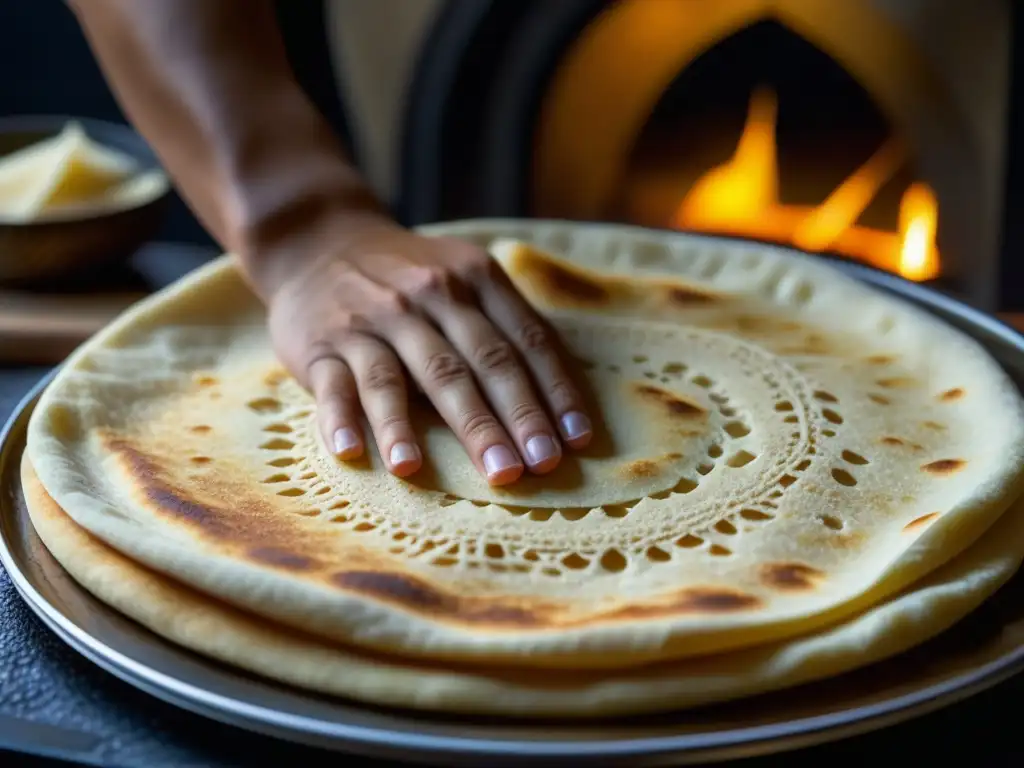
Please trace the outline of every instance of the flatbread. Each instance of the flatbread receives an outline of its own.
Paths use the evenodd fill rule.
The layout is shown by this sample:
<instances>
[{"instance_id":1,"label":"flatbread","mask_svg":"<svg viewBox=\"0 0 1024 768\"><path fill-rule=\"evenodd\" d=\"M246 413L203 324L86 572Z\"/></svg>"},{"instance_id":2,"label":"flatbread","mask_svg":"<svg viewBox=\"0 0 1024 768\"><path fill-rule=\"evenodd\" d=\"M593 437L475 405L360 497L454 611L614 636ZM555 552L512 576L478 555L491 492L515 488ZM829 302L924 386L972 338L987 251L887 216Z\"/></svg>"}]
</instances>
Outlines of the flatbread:
<instances>
[{"instance_id":1,"label":"flatbread","mask_svg":"<svg viewBox=\"0 0 1024 768\"><path fill-rule=\"evenodd\" d=\"M224 604L143 567L108 546L79 527L46 493L26 458L21 469L31 522L46 547L75 581L101 601L168 640L220 662L296 687L374 704L431 711L485 715L572 718L623 715L700 706L778 690L829 677L891 657L945 630L978 606L1017 572L1024 549L1024 506L1018 503L974 546L912 588L831 629L777 645L701 659L664 663L640 670L601 672L448 667L402 660L330 644L282 628Z\"/></svg>"},{"instance_id":2,"label":"flatbread","mask_svg":"<svg viewBox=\"0 0 1024 768\"><path fill-rule=\"evenodd\" d=\"M550 318L581 367L604 420L589 451L568 457L556 473L496 490L486 485L448 429L426 408L416 415L431 466L406 481L388 474L374 451L364 463L341 464L320 445L310 397L276 365L266 335L264 311L226 257L133 308L74 354L42 397L29 426L28 453L46 489L81 526L134 559L209 594L288 626L370 649L411 656L529 666L617 667L723 651L805 633L867 608L937 568L975 541L1021 492L1024 410L1016 386L976 342L936 319L848 278L820 261L777 249L612 226L483 222L426 231L481 238L512 237L558 248L566 262L522 246L498 243L493 250L527 296Z\"/></svg>"}]
</instances>

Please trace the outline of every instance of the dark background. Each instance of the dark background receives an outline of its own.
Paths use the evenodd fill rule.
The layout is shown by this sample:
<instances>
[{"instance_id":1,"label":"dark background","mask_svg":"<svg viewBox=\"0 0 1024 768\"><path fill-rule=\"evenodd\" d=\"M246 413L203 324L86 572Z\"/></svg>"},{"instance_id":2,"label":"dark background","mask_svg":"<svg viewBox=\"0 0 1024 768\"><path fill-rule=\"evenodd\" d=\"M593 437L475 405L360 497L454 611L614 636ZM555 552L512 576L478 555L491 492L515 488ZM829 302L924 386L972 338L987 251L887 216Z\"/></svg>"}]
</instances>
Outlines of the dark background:
<instances>
[{"instance_id":1,"label":"dark background","mask_svg":"<svg viewBox=\"0 0 1024 768\"><path fill-rule=\"evenodd\" d=\"M0 116L26 114L59 114L121 122L127 121L106 84L74 16L63 0L0 0L0 73ZM275 4L292 65L310 96L344 139L347 132L336 90L324 35L323 4L314 0L278 0ZM212 241L179 198L175 199L161 236L165 240L205 244Z\"/></svg>"},{"instance_id":2,"label":"dark background","mask_svg":"<svg viewBox=\"0 0 1024 768\"><path fill-rule=\"evenodd\" d=\"M124 116L105 83L74 18L62 0L0 1L0 73L0 115L55 113L125 122ZM325 40L322 3L315 0L278 1L276 5L292 64L306 89L344 139L347 135L342 106L338 100ZM1013 56L1013 83L1004 239L1004 280L1024 283L1024 262L1016 254L1024 244L1024 161L1018 136L1024 135L1024 120L1021 113L1024 100L1024 46L1016 45ZM179 199L175 201L162 233L162 239L208 244L212 242ZM1014 10L1014 40L1019 39L1024 13Z\"/></svg>"}]
</instances>

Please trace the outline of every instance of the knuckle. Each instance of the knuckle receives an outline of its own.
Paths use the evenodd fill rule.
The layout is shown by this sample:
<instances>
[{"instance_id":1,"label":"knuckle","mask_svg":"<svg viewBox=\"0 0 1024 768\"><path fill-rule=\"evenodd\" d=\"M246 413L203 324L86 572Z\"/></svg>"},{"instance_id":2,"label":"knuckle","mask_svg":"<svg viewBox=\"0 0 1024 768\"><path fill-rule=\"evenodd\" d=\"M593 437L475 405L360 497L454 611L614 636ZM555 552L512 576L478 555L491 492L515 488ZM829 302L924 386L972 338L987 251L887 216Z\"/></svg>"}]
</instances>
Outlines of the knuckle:
<instances>
[{"instance_id":1,"label":"knuckle","mask_svg":"<svg viewBox=\"0 0 1024 768\"><path fill-rule=\"evenodd\" d=\"M474 246L469 245L460 251L458 255L459 271L469 283L477 284L493 279L496 273L497 264L486 252Z\"/></svg>"},{"instance_id":2,"label":"knuckle","mask_svg":"<svg viewBox=\"0 0 1024 768\"><path fill-rule=\"evenodd\" d=\"M457 355L445 352L431 354L425 362L424 373L427 380L434 385L444 386L461 381L468 377L467 365Z\"/></svg>"},{"instance_id":3,"label":"knuckle","mask_svg":"<svg viewBox=\"0 0 1024 768\"><path fill-rule=\"evenodd\" d=\"M479 368L485 371L497 371L509 368L515 361L515 356L513 348L509 343L502 340L497 340L480 345L474 352L474 358Z\"/></svg>"},{"instance_id":4,"label":"knuckle","mask_svg":"<svg viewBox=\"0 0 1024 768\"><path fill-rule=\"evenodd\" d=\"M389 288L380 287L374 293L372 300L373 310L372 315L389 317L390 316L404 314L409 310L409 302L400 292ZM373 318L364 318L364 322L367 319Z\"/></svg>"},{"instance_id":5,"label":"knuckle","mask_svg":"<svg viewBox=\"0 0 1024 768\"><path fill-rule=\"evenodd\" d=\"M403 378L395 366L387 362L379 361L371 364L364 373L364 385L367 389L377 391L394 389L401 386Z\"/></svg>"},{"instance_id":6,"label":"knuckle","mask_svg":"<svg viewBox=\"0 0 1024 768\"><path fill-rule=\"evenodd\" d=\"M485 438L493 434L499 427L498 423L494 416L487 411L475 409L462 412L461 419L462 427L465 437L470 440L476 440Z\"/></svg>"},{"instance_id":7,"label":"knuckle","mask_svg":"<svg viewBox=\"0 0 1024 768\"><path fill-rule=\"evenodd\" d=\"M419 296L430 297L449 294L451 286L451 280L449 275L445 270L435 267L415 267L408 270L405 281L407 286L407 292L413 296Z\"/></svg>"},{"instance_id":8,"label":"knuckle","mask_svg":"<svg viewBox=\"0 0 1024 768\"><path fill-rule=\"evenodd\" d=\"M545 414L539 406L533 403L525 402L517 404L510 409L509 416L513 424L521 427L545 419Z\"/></svg>"},{"instance_id":9,"label":"knuckle","mask_svg":"<svg viewBox=\"0 0 1024 768\"><path fill-rule=\"evenodd\" d=\"M304 357L304 362L303 366L307 374L312 372L314 368L322 361L338 357L332 346L322 339L318 339L307 342Z\"/></svg>"},{"instance_id":10,"label":"knuckle","mask_svg":"<svg viewBox=\"0 0 1024 768\"><path fill-rule=\"evenodd\" d=\"M410 307L408 300L400 293L396 291L387 291L382 298L381 305L382 310L390 315L395 315L407 313Z\"/></svg>"},{"instance_id":11,"label":"knuckle","mask_svg":"<svg viewBox=\"0 0 1024 768\"><path fill-rule=\"evenodd\" d=\"M393 434L397 433L402 436L411 429L408 420L402 414L389 413L379 419L378 427L383 430Z\"/></svg>"},{"instance_id":12,"label":"knuckle","mask_svg":"<svg viewBox=\"0 0 1024 768\"><path fill-rule=\"evenodd\" d=\"M550 340L548 331L540 322L529 322L520 327L519 332L519 339L524 349L531 352L541 351L545 351L549 348Z\"/></svg>"},{"instance_id":13,"label":"knuckle","mask_svg":"<svg viewBox=\"0 0 1024 768\"><path fill-rule=\"evenodd\" d=\"M549 395L551 400L559 405L560 408L567 408L577 405L579 399L575 388L566 379L558 378L551 383L548 388Z\"/></svg>"}]
</instances>

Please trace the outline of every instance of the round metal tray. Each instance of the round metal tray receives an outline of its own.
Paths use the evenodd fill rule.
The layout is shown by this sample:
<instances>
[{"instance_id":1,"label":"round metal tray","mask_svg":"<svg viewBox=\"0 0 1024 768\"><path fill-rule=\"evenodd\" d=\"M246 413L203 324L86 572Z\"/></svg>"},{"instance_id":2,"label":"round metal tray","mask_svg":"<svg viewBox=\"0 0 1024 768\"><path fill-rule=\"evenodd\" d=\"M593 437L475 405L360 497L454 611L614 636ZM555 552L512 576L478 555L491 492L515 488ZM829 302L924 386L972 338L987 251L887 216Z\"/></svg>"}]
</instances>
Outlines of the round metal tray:
<instances>
[{"instance_id":1,"label":"round metal tray","mask_svg":"<svg viewBox=\"0 0 1024 768\"><path fill-rule=\"evenodd\" d=\"M840 677L739 702L669 715L574 724L433 717L419 713L380 709L303 692L256 678L199 656L166 641L97 601L70 579L37 538L28 519L18 474L29 413L49 378L28 395L0 435L0 559L31 609L69 645L118 677L166 701L217 720L289 740L364 755L442 764L678 764L752 756L817 744L888 726L959 701L994 685L1024 669L1024 574L1020 574L973 614L941 636L901 656ZM882 289L898 294L971 334L993 354L1020 385L1024 382L1024 339L998 321L936 292L869 269L843 264L842 268Z\"/></svg>"}]
</instances>

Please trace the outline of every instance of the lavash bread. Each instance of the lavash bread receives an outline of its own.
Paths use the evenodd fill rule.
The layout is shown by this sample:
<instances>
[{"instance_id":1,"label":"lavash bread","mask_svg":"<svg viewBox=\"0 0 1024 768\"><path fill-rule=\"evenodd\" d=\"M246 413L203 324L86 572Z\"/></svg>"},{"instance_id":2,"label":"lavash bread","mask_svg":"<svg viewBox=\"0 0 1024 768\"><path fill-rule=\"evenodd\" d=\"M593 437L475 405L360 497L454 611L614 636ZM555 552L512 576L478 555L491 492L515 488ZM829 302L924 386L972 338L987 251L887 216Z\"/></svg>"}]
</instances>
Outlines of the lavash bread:
<instances>
[{"instance_id":1,"label":"lavash bread","mask_svg":"<svg viewBox=\"0 0 1024 768\"><path fill-rule=\"evenodd\" d=\"M491 247L519 287L561 333L603 418L595 445L550 475L494 490L485 484L448 430L425 408L416 415L430 465L407 481L388 474L374 450L363 463L341 464L319 443L311 398L274 363L262 310L227 256L133 308L74 354L42 397L29 426L28 457L47 493L86 531L140 564L274 622L371 651L437 660L531 667L621 667L753 646L833 625L900 592L967 549L996 521L1021 490L1024 408L1013 382L973 340L930 316L859 283L818 261L778 249L604 225L474 222L426 229L426 233L469 237Z\"/></svg>"}]
</instances>

